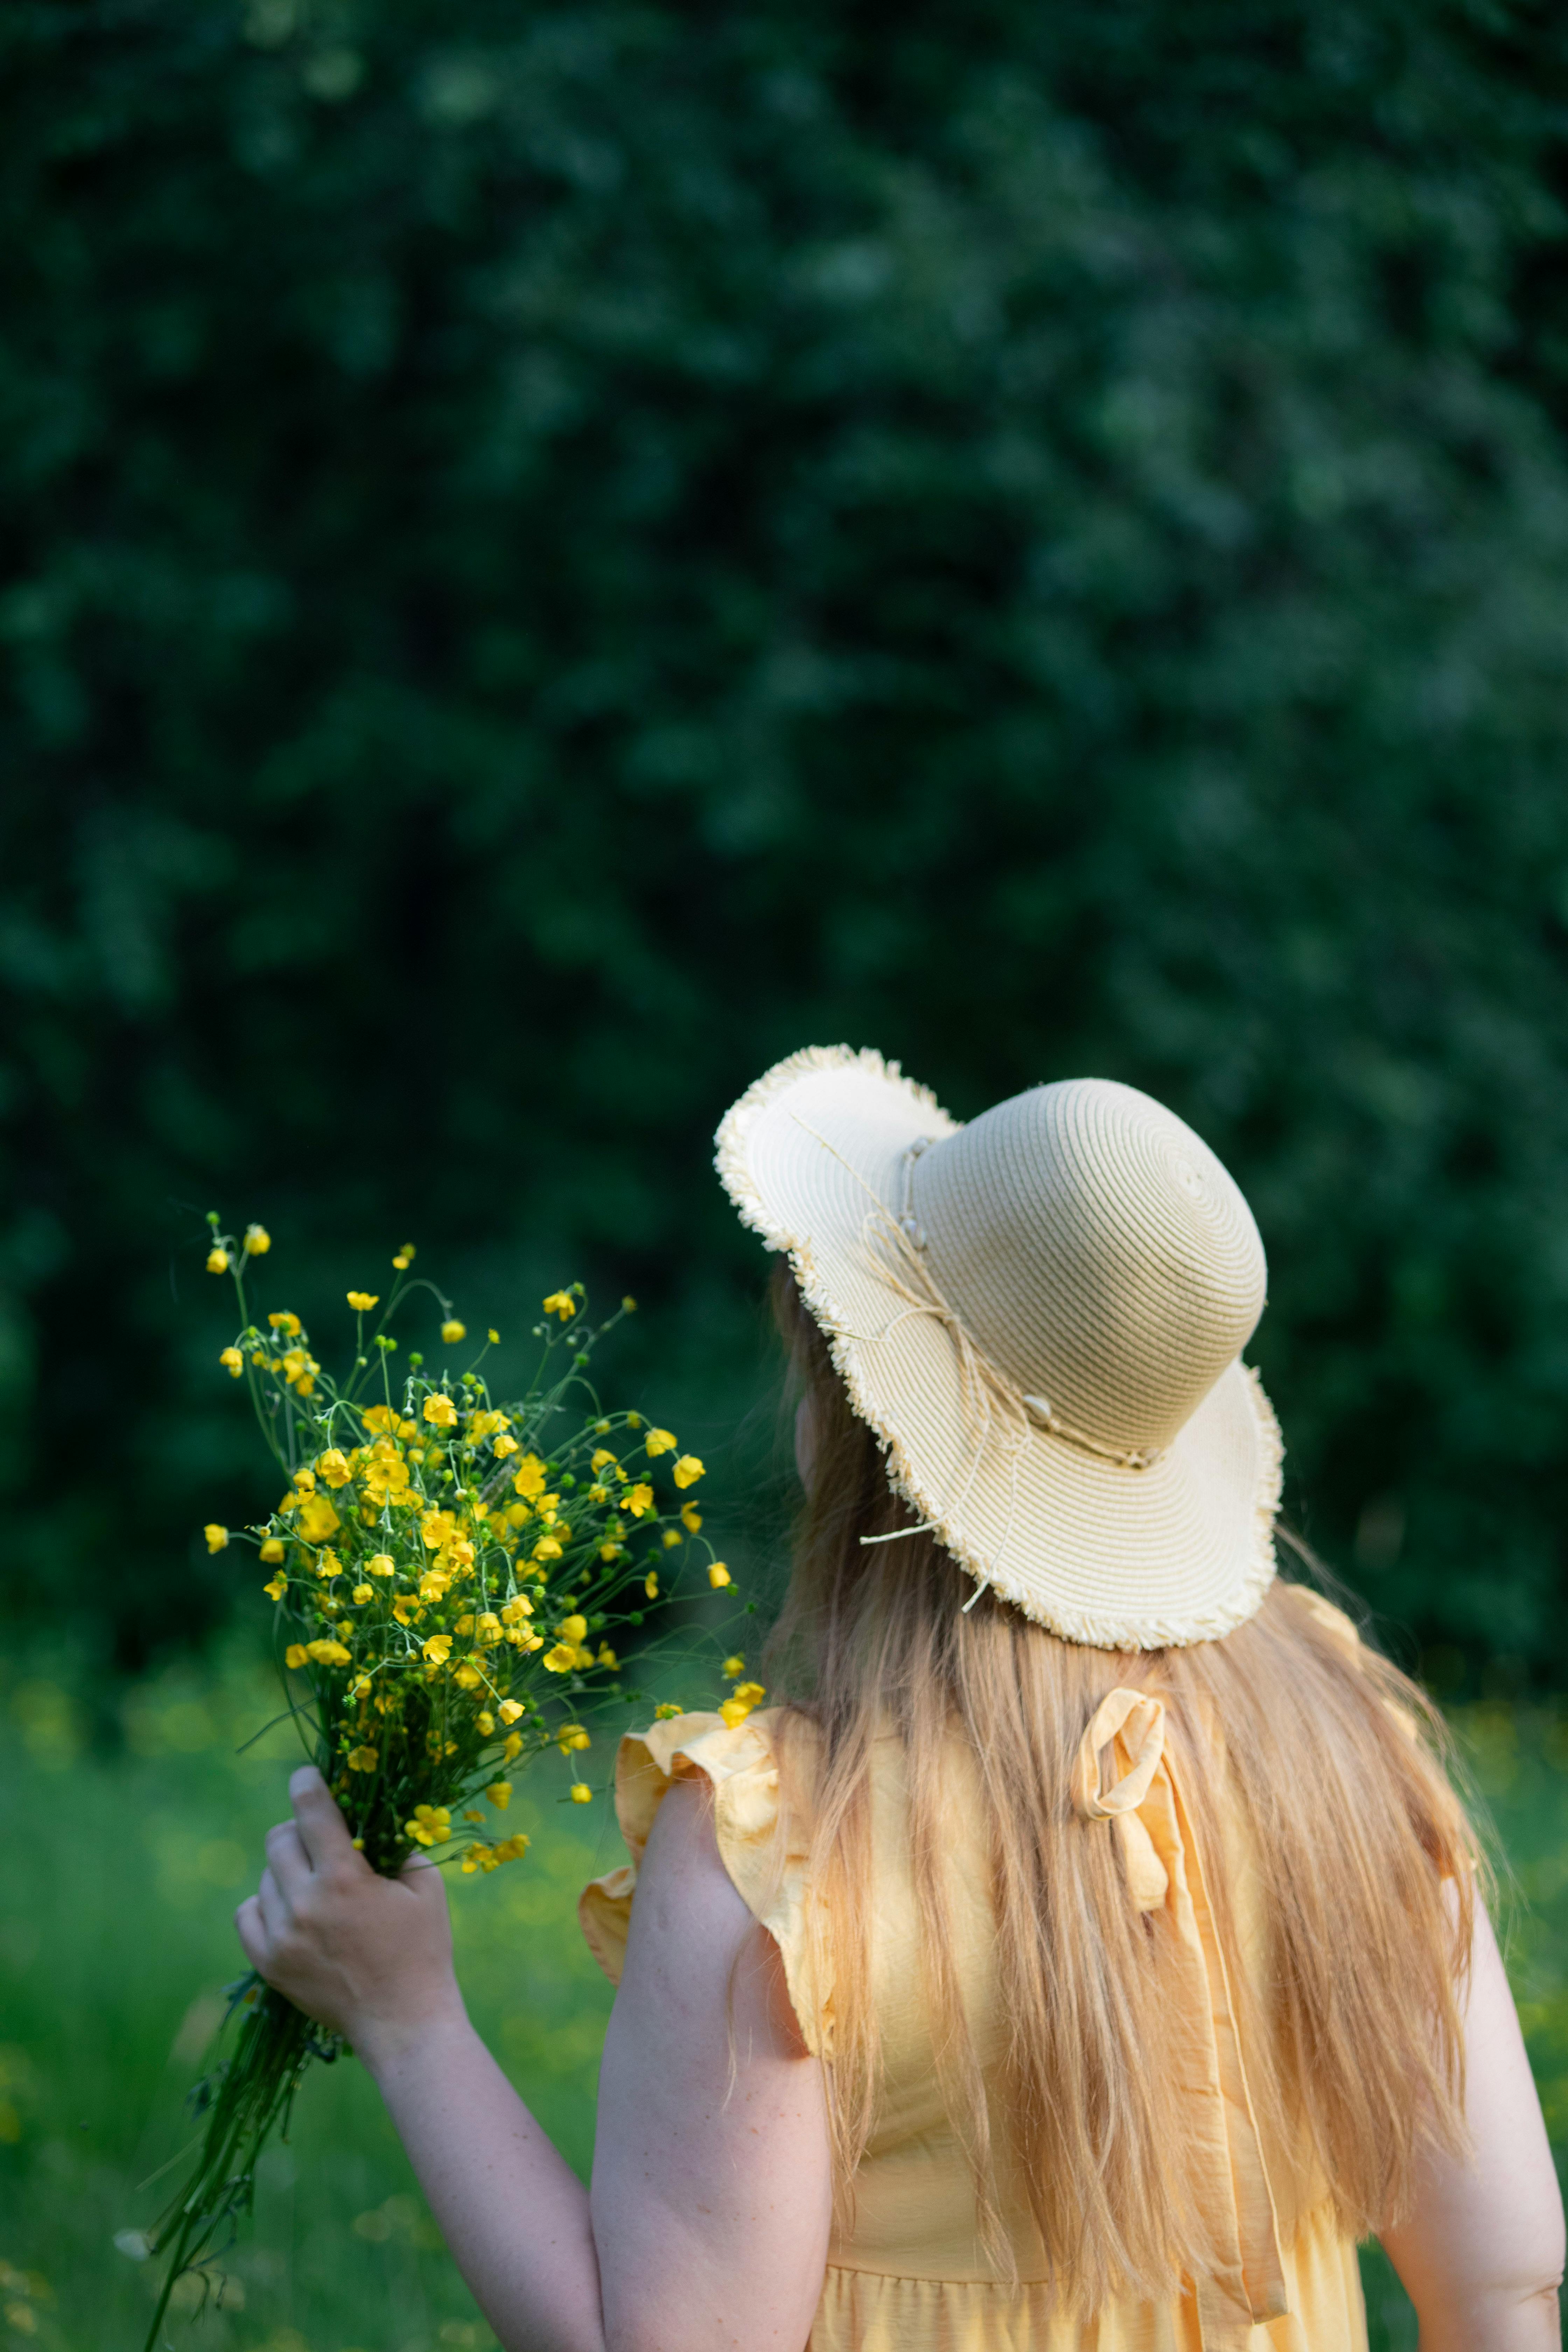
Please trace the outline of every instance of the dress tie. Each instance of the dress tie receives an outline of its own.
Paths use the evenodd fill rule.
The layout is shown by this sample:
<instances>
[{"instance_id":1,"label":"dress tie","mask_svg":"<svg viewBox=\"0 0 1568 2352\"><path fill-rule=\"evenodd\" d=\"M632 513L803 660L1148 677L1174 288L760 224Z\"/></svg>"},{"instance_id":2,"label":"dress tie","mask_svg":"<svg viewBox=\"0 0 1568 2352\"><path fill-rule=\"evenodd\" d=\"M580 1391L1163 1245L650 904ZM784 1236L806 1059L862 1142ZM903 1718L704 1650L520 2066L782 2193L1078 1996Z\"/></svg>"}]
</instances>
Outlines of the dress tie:
<instances>
[{"instance_id":1,"label":"dress tie","mask_svg":"<svg viewBox=\"0 0 1568 2352\"><path fill-rule=\"evenodd\" d=\"M1076 1809L1086 1822L1111 1821L1121 1842L1130 1893L1141 1912L1164 1911L1174 1931L1174 1961L1187 1978L1177 2047L1170 2053L1186 2111L1186 2144L1205 2184L1198 2204L1209 2225L1210 2252L1205 2276L1185 2285L1205 2352L1244 2352L1251 2328L1289 2316L1274 2203L1246 2075L1228 1976L1216 1933L1197 1843L1164 1741L1165 1708L1159 1697L1119 1686L1103 1698L1079 1745L1070 1782ZM1102 1758L1108 1748L1113 1769L1107 1783Z\"/></svg>"}]
</instances>

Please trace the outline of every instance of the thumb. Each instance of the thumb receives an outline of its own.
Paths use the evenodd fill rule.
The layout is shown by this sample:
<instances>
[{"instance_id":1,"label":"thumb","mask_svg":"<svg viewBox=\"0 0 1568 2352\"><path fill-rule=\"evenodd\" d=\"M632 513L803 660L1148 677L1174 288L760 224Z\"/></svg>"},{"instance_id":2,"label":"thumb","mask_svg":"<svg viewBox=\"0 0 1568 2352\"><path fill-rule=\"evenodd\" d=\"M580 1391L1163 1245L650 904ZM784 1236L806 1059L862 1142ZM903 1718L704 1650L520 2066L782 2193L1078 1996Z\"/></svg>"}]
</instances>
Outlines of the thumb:
<instances>
[{"instance_id":1,"label":"thumb","mask_svg":"<svg viewBox=\"0 0 1568 2352\"><path fill-rule=\"evenodd\" d=\"M289 1778L289 1793L300 1837L313 1871L365 1865L355 1850L341 1811L320 1771L313 1765L298 1768Z\"/></svg>"}]
</instances>

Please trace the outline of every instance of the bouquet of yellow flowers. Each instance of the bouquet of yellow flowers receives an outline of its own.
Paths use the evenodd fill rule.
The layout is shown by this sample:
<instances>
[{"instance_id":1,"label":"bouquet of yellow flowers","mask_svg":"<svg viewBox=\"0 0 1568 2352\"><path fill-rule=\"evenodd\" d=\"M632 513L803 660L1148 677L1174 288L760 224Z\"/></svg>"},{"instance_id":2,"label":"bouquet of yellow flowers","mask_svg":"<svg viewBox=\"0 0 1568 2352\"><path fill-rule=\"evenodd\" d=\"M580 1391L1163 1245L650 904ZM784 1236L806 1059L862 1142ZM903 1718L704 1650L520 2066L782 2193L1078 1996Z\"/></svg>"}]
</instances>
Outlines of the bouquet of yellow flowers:
<instances>
[{"instance_id":1,"label":"bouquet of yellow flowers","mask_svg":"<svg viewBox=\"0 0 1568 2352\"><path fill-rule=\"evenodd\" d=\"M350 1290L357 1339L350 1376L339 1384L321 1369L299 1315L284 1309L250 1320L246 1274L271 1245L260 1224L234 1239L211 1215L207 1270L233 1277L242 1326L219 1362L244 1382L288 1489L266 1521L240 1531L207 1525L209 1549L253 1545L268 1575L290 1713L342 1811L356 1846L377 1871L395 1875L416 1847L485 1874L522 1855L527 1837L497 1835L517 1769L548 1748L572 1759L591 1743L579 1717L599 1693L621 1694L615 1638L671 1596L678 1563L704 1559L709 1589L731 1587L729 1570L706 1544L692 1493L704 1464L636 1412L605 1410L587 1378L593 1348L636 1304L629 1298L598 1328L586 1328L583 1285L574 1283L544 1298L537 1374L522 1397L496 1402L479 1367L496 1332L456 1374L446 1367L468 1334L435 1286L412 1275L413 1245L396 1252L389 1296ZM199 2268L252 2204L257 2157L274 2126L286 2126L298 2084L312 2058L335 2059L343 2047L252 1973L230 1990L236 2046L192 2095L206 2121L200 2157L152 2238L169 2267L147 2342L151 2352L176 2277ZM415 1291L429 1291L441 1313L442 1370L412 1350L398 1372L388 1322ZM723 1711L737 1721L763 1693L742 1684ZM586 1802L593 1790L577 1778L570 1797Z\"/></svg>"}]
</instances>

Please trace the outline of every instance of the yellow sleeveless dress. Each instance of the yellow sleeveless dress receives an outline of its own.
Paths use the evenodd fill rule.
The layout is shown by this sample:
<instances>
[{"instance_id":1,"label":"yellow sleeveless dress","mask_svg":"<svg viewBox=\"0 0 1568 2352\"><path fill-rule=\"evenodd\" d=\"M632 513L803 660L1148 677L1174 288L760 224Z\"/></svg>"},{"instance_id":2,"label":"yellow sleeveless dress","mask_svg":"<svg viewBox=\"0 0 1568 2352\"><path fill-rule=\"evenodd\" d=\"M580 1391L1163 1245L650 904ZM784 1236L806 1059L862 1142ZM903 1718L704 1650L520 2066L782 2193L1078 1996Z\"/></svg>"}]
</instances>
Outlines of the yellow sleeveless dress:
<instances>
[{"instance_id":1,"label":"yellow sleeveless dress","mask_svg":"<svg viewBox=\"0 0 1568 2352\"><path fill-rule=\"evenodd\" d=\"M856 2179L852 2231L834 2236L808 2352L1365 2352L1367 2335L1356 2255L1324 2201L1281 2232L1247 2090L1243 2057L1196 1850L1160 1734L1158 1705L1118 1691L1101 1707L1080 1756L1081 1809L1114 1817L1124 1840L1133 1900L1172 1908L1190 1982L1188 2044L1171 2055L1193 2100L1190 2144L1199 2151L1202 2206L1215 2252L1211 2274L1162 2304L1115 2301L1088 2319L1063 2314L1044 2276L1029 2277L1028 2248L1038 2242L1022 2203L1004 2214L1018 2252L1019 2282L1001 2279L979 2244L970 2168L943 2111L921 1993L916 1913L909 1874L901 1746L892 1737L877 1742L872 1761L873 1975L884 2071L874 2130ZM779 1775L767 1712L730 1729L716 1714L681 1715L623 1740L616 1768L616 1810L633 1861L586 1888L579 1910L587 1943L612 1982L619 1982L638 1863L658 1805L675 1779L701 1774L712 1784L717 1846L732 1884L777 1943L802 2034L816 2055L832 2053L832 1988L812 1985L805 1937L805 1855L787 1823L780 1872ZM954 1952L983 2064L1002 2040L992 1961L992 1911L984 1855L963 1835L963 1791L953 1783ZM1121 1777L1104 1791L1096 1758L1102 1746L1115 1757ZM1247 1962L1261 1948L1237 1901Z\"/></svg>"}]
</instances>

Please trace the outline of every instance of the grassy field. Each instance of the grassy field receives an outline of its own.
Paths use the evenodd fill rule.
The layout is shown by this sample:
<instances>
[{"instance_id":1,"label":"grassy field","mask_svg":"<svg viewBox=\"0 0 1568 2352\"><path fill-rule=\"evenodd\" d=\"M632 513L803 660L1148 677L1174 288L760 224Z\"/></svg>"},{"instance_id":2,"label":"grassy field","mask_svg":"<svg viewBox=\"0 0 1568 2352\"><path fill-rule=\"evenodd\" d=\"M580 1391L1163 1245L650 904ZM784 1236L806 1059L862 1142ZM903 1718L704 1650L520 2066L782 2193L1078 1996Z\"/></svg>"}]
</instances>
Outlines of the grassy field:
<instances>
[{"instance_id":1,"label":"grassy field","mask_svg":"<svg viewBox=\"0 0 1568 2352\"><path fill-rule=\"evenodd\" d=\"M35 1675L5 1689L0 1753L12 1836L0 1936L0 2342L51 2352L137 2352L150 2315L153 2267L116 2248L153 2218L170 2175L146 2184L189 2140L181 2104L215 2020L222 1984L239 1969L230 1910L254 1880L262 1830L277 1817L288 1744L279 1731L240 1755L235 1748L270 1711L268 1683L238 1658L208 1675L174 1675L135 1690L126 1706L127 1754L109 1766L92 1759L76 1708L61 1685ZM223 2307L173 2325L172 2341L198 2352L429 2352L493 2344L435 2231L369 2083L352 2063L319 2072L307 2085L291 2142L265 2159L255 2222L227 2259ZM577 1937L574 1904L582 1881L621 1857L605 1804L573 1809L542 1768L509 1817L535 1838L528 1859L493 1876L454 1883L459 1966L476 2021L573 2161L585 2167L592 2142L596 2056L610 1995ZM1568 2142L1568 1714L1489 1706L1468 1711L1460 1726L1477 1780L1493 1813L1517 1883L1510 1957L1555 2143ZM1374 2347L1409 2352L1415 2326L1397 2286L1374 2253L1365 2263Z\"/></svg>"}]
</instances>

